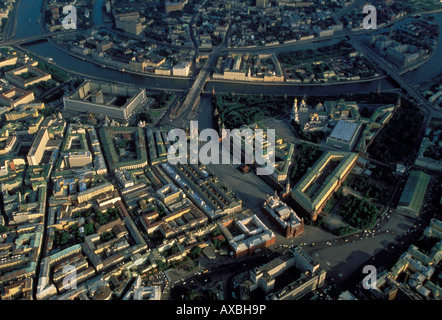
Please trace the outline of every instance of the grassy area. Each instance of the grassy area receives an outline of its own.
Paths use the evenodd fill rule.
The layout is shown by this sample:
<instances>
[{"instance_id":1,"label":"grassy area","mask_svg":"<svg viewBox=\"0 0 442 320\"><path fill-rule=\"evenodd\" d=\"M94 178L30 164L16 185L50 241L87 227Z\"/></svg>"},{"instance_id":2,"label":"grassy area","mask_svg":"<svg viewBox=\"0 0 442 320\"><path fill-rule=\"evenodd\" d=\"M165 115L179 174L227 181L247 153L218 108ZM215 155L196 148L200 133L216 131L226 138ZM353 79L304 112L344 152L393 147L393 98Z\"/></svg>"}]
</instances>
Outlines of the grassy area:
<instances>
[{"instance_id":1,"label":"grassy area","mask_svg":"<svg viewBox=\"0 0 442 320\"><path fill-rule=\"evenodd\" d=\"M352 228L363 229L371 227L376 221L380 217L381 211L377 206L372 204L365 199L360 199L352 195L348 195L343 201L340 206L337 212L338 215L342 216L345 222L349 224Z\"/></svg>"},{"instance_id":2,"label":"grassy area","mask_svg":"<svg viewBox=\"0 0 442 320\"><path fill-rule=\"evenodd\" d=\"M155 94L151 97L153 97L155 101L153 105L152 106L153 109L161 109L168 108L170 104L175 99L176 95L175 93L171 92L165 93L167 92L163 92L161 93Z\"/></svg>"},{"instance_id":3,"label":"grassy area","mask_svg":"<svg viewBox=\"0 0 442 320\"><path fill-rule=\"evenodd\" d=\"M286 97L273 96L253 95L220 94L219 94L218 94L212 98L212 104L219 113L219 117L226 127L230 129L239 128L243 125L255 123L262 120L267 117L272 117L288 113L291 109L293 100Z\"/></svg>"},{"instance_id":4,"label":"grassy area","mask_svg":"<svg viewBox=\"0 0 442 320\"><path fill-rule=\"evenodd\" d=\"M355 180L351 185L352 189L358 192L363 196L368 199L374 199L378 200L381 204L386 205L388 201L390 193L388 189L381 186L372 179L364 176L358 176Z\"/></svg>"},{"instance_id":5,"label":"grassy area","mask_svg":"<svg viewBox=\"0 0 442 320\"><path fill-rule=\"evenodd\" d=\"M47 73L51 74L52 78L57 81L57 82L62 83L66 81L70 78L70 75L66 72L43 61L39 61L39 63L37 67L41 70Z\"/></svg>"},{"instance_id":6,"label":"grassy area","mask_svg":"<svg viewBox=\"0 0 442 320\"><path fill-rule=\"evenodd\" d=\"M161 117L163 115L164 111L165 110L149 110L148 112L150 113L152 117L157 118Z\"/></svg>"}]
</instances>

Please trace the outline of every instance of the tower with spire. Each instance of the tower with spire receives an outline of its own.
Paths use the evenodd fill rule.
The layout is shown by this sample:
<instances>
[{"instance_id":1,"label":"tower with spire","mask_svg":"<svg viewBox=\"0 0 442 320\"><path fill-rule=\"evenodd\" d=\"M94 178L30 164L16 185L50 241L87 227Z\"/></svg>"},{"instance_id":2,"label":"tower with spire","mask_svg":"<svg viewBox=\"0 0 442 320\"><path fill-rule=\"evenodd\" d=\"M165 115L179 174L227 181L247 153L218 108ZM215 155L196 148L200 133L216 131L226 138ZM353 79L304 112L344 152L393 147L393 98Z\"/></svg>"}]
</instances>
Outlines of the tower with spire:
<instances>
[{"instance_id":1,"label":"tower with spire","mask_svg":"<svg viewBox=\"0 0 442 320\"><path fill-rule=\"evenodd\" d=\"M298 108L298 103L297 98L295 98L291 114L291 118L289 119L296 121L294 122L299 123Z\"/></svg>"},{"instance_id":2,"label":"tower with spire","mask_svg":"<svg viewBox=\"0 0 442 320\"><path fill-rule=\"evenodd\" d=\"M287 181L287 182L283 196L283 198L287 198L289 195L291 190L290 181Z\"/></svg>"},{"instance_id":3,"label":"tower with spire","mask_svg":"<svg viewBox=\"0 0 442 320\"><path fill-rule=\"evenodd\" d=\"M306 102L305 97L304 97L301 102L300 108L303 109L307 109L307 105Z\"/></svg>"}]
</instances>

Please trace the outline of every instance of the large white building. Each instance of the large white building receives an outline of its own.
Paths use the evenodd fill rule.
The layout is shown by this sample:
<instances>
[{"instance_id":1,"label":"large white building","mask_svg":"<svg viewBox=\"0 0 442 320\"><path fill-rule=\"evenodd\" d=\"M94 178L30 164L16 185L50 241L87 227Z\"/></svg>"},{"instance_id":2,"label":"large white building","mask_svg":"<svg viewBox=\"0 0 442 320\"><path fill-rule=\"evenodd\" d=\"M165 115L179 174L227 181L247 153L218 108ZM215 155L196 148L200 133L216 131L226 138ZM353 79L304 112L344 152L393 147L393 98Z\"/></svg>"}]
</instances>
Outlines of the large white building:
<instances>
[{"instance_id":1,"label":"large white building","mask_svg":"<svg viewBox=\"0 0 442 320\"><path fill-rule=\"evenodd\" d=\"M327 144L341 149L347 151L351 151L356 143L360 130L361 126L360 122L349 121L345 120L339 120L332 132L329 136L326 141Z\"/></svg>"},{"instance_id":2,"label":"large white building","mask_svg":"<svg viewBox=\"0 0 442 320\"><path fill-rule=\"evenodd\" d=\"M43 156L47 142L49 141L49 136L47 127L39 130L29 151L27 156L28 164L31 166L35 166L39 165Z\"/></svg>"},{"instance_id":3,"label":"large white building","mask_svg":"<svg viewBox=\"0 0 442 320\"><path fill-rule=\"evenodd\" d=\"M191 62L189 61L181 61L173 67L173 75L176 76L183 76L187 77L189 75L191 66Z\"/></svg>"},{"instance_id":4,"label":"large white building","mask_svg":"<svg viewBox=\"0 0 442 320\"><path fill-rule=\"evenodd\" d=\"M146 97L145 89L140 89L135 87L118 85L109 83L92 81L87 80L72 94L63 98L64 107L68 110L108 116L110 118L121 120L125 120L145 101Z\"/></svg>"}]
</instances>

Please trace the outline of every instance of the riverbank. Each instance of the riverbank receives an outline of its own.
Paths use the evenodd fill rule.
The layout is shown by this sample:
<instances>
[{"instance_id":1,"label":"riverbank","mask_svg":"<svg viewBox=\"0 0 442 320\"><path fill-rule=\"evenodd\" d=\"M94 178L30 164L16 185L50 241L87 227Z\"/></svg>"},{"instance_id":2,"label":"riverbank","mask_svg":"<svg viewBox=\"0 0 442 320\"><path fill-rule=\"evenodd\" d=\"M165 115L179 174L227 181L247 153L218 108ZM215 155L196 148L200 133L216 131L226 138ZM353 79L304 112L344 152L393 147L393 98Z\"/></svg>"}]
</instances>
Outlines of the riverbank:
<instances>
[{"instance_id":1,"label":"riverbank","mask_svg":"<svg viewBox=\"0 0 442 320\"><path fill-rule=\"evenodd\" d=\"M53 40L50 38L46 41L52 46L70 56L76 59L83 61L88 62L100 67L104 65L109 69L116 71L119 73L123 73L119 68L101 61L95 60L90 57L76 54L59 45ZM125 70L124 73L145 77L143 78L154 80L179 80L191 81L195 79L194 77L186 77L162 75L148 74L129 70ZM69 73L84 77L87 77L101 81L110 81L110 78L96 76L69 69L54 62L52 64ZM44 16L45 12L43 9L47 4L47 0L42 0L42 4L40 8L37 20L41 33L45 33L44 22ZM185 89L162 87L158 86L142 86L142 88L147 88L155 90L166 90L178 92L184 92ZM32 52L36 56L43 57L29 50L22 47L21 48L29 53ZM123 82L116 80L112 80L110 82L122 84Z\"/></svg>"},{"instance_id":2,"label":"riverbank","mask_svg":"<svg viewBox=\"0 0 442 320\"><path fill-rule=\"evenodd\" d=\"M190 79L178 79L174 77L166 77L118 71L118 68L102 68L100 63L85 61L78 57L74 57L71 52L61 51L58 46L54 47L53 42L43 41L22 46L29 52L42 57L53 57L53 65L74 75L104 81L110 81L116 83L124 83L155 90L166 90L184 93L191 87L194 80ZM226 82L222 79L216 80L211 79L205 89L205 94L213 93L234 92L240 94L269 94L284 95L288 94L305 95L324 95L336 93L363 93L370 92L395 90L397 86L391 79L380 76L375 79L363 79L363 81L320 84L303 84L282 82L277 84L271 83ZM43 21L39 16L42 12L41 0L20 0L27 4L18 9L18 21L17 37L23 38L40 34L43 28L37 28L28 24L27 20L37 21L42 26ZM435 56L430 62L426 62L424 66L419 67L404 75L413 85L426 82L440 73L441 67ZM439 12L435 17L441 26L442 16ZM435 54L440 54L441 45ZM323 41L314 45L324 45Z\"/></svg>"},{"instance_id":3,"label":"riverbank","mask_svg":"<svg viewBox=\"0 0 442 320\"><path fill-rule=\"evenodd\" d=\"M17 9L20 4L20 0L16 0L13 7L12 11L9 15L6 22L2 24L2 31L1 35L3 38L3 40L10 39L14 37L15 35L15 30L17 26L17 14L18 10Z\"/></svg>"},{"instance_id":4,"label":"riverbank","mask_svg":"<svg viewBox=\"0 0 442 320\"><path fill-rule=\"evenodd\" d=\"M282 82L275 82L253 81L232 80L218 79L211 79L207 82L231 83L246 84L260 85L271 86L292 86L296 87L309 86L330 86L337 85L354 84L359 83L370 82L384 79L389 76L383 75L381 76L373 77L364 79L356 80L342 81L322 83L302 83L286 81Z\"/></svg>"},{"instance_id":5,"label":"riverbank","mask_svg":"<svg viewBox=\"0 0 442 320\"><path fill-rule=\"evenodd\" d=\"M357 80L339 81L335 82L317 83L302 83L286 81L281 82L247 81L235 80L235 81L223 79L216 79L210 78L208 82L212 83L237 84L245 84L249 85L251 84L259 86L283 86L296 87L327 86L336 86L352 84L364 83L381 80L387 78L386 74L378 76ZM74 53L66 48L55 43L51 38L47 40L55 47L69 55L75 58L90 62L98 66L112 69L120 72L124 72L149 78L168 79L172 80L181 79L194 81L196 77L187 77L168 75L148 74L144 72L140 72L124 69L122 69L107 62L76 53ZM431 55L426 59L415 65L400 72L401 75L418 68L422 65L428 62L436 51L437 44ZM407 15L392 22L392 24L400 21L408 16ZM314 39L314 41L319 42L327 41L327 39ZM298 43L299 46L304 43ZM269 49L268 47L264 47L264 49ZM412 16L419 15L417 14L413 14ZM342 38L342 35L338 36Z\"/></svg>"},{"instance_id":6,"label":"riverbank","mask_svg":"<svg viewBox=\"0 0 442 320\"><path fill-rule=\"evenodd\" d=\"M75 58L90 62L102 67L105 66L108 68L121 72L130 73L130 74L139 75L145 77L157 78L177 80L195 80L195 77L189 77L169 75L152 74L143 72L139 72L131 70L124 69L124 71L117 67L112 65L105 61L95 59L88 56L78 54L71 51L63 47L56 44L52 39L47 39L53 46L71 56Z\"/></svg>"},{"instance_id":7,"label":"riverbank","mask_svg":"<svg viewBox=\"0 0 442 320\"><path fill-rule=\"evenodd\" d=\"M83 73L69 69L63 67L54 63L49 63L52 65L72 75L79 77L83 77L89 79L100 81L108 82L121 85L127 85L127 83L120 81L107 78L103 77L100 77L88 74ZM130 85L142 89L148 89L152 91L171 91L179 93L185 92L185 90L181 89L162 88L156 87L141 86L134 84ZM19 46L15 48L21 52L25 53L36 60L40 60L48 63L46 58L26 49Z\"/></svg>"},{"instance_id":8,"label":"riverbank","mask_svg":"<svg viewBox=\"0 0 442 320\"><path fill-rule=\"evenodd\" d=\"M363 83L368 82L375 81L387 78L384 74L380 76L357 80L341 81L337 82L321 83L297 83L288 81L280 82L251 81L247 81L235 80L235 81L223 79L216 79L210 78L207 82L214 82L230 84L232 83L243 84L249 84L271 86L294 86L298 87L307 86L324 86L337 85L357 83ZM174 80L178 79L189 80L195 80L195 77L187 77L168 75L147 74L142 72L138 72L130 70L125 70L123 71L116 67L109 64L104 61L97 60L90 57L78 54L71 51L63 47L56 44L51 38L47 40L55 47L69 55L75 58L90 62L102 67L104 65L109 68L117 71L122 72L138 75L145 77L168 79Z\"/></svg>"}]
</instances>

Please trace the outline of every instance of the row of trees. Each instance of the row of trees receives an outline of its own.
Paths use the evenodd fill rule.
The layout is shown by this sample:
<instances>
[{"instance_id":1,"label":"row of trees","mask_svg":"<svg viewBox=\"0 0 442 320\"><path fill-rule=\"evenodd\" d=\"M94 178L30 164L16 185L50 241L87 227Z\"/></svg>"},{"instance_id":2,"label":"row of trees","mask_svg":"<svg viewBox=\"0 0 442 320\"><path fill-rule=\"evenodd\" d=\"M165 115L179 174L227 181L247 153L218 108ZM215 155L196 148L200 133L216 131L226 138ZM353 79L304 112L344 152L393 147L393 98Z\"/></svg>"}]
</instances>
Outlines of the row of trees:
<instances>
[{"instance_id":1,"label":"row of trees","mask_svg":"<svg viewBox=\"0 0 442 320\"><path fill-rule=\"evenodd\" d=\"M56 81L60 83L67 81L70 77L68 73L43 61L39 61L38 68L47 73L51 74L52 78Z\"/></svg>"},{"instance_id":2,"label":"row of trees","mask_svg":"<svg viewBox=\"0 0 442 320\"><path fill-rule=\"evenodd\" d=\"M320 157L322 155L322 151L317 146L305 143L301 143L300 147L293 163L290 175L292 182L297 183L307 171L307 169L313 165Z\"/></svg>"},{"instance_id":3,"label":"row of trees","mask_svg":"<svg viewBox=\"0 0 442 320\"><path fill-rule=\"evenodd\" d=\"M344 196L343 193L342 187L340 187L327 202L325 206L323 211L328 213L332 213L331 212L333 209L343 197ZM343 185L345 185L345 182L348 180L345 180Z\"/></svg>"},{"instance_id":4,"label":"row of trees","mask_svg":"<svg viewBox=\"0 0 442 320\"><path fill-rule=\"evenodd\" d=\"M343 94L339 94L329 95L326 97L318 95L311 95L307 97L299 97L298 95L298 100L305 98L308 105L316 106L319 103L323 103L327 100L336 101L342 99L346 100L357 101L362 104L396 104L399 96L395 93L388 93L382 92L381 94L373 93L365 94L367 93Z\"/></svg>"}]
</instances>

